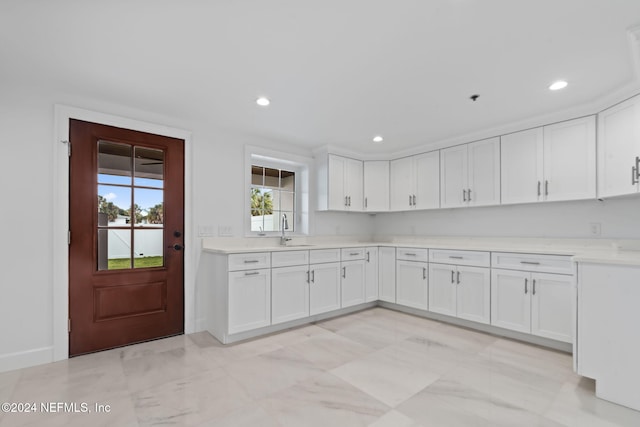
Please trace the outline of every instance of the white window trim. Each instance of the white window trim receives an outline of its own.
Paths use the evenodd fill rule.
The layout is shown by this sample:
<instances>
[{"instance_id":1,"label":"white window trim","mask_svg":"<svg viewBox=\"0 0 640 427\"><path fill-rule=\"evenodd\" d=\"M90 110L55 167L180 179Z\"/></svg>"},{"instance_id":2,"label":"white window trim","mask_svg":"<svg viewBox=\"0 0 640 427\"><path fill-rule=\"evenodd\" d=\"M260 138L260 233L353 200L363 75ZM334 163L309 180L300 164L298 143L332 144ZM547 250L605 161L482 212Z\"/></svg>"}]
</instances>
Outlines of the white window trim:
<instances>
[{"instance_id":1,"label":"white window trim","mask_svg":"<svg viewBox=\"0 0 640 427\"><path fill-rule=\"evenodd\" d=\"M309 193L310 185L309 181L311 169L313 164L313 159L301 156L261 147L246 145L245 150L245 163L244 168L245 172L244 199L244 237L274 237L280 235L281 231L261 232L251 231L251 208L250 203L252 182L251 177L251 166L255 164L260 166L278 169L285 169L294 172L296 176L295 183L295 205L294 232L285 232L291 236L304 236L309 234L310 226L310 197Z\"/></svg>"}]
</instances>

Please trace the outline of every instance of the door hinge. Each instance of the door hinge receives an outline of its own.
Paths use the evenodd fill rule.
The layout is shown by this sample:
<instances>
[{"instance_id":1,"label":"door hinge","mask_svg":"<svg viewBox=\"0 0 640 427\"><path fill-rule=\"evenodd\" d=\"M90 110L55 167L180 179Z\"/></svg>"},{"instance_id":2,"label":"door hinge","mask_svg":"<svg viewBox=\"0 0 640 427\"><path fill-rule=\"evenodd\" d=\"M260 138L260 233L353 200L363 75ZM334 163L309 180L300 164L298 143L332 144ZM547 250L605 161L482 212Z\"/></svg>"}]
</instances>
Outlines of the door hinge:
<instances>
[{"instance_id":1,"label":"door hinge","mask_svg":"<svg viewBox=\"0 0 640 427\"><path fill-rule=\"evenodd\" d=\"M66 140L62 140L61 143L66 144L67 144L68 152L68 156L71 157L71 145L70 141Z\"/></svg>"},{"instance_id":2,"label":"door hinge","mask_svg":"<svg viewBox=\"0 0 640 427\"><path fill-rule=\"evenodd\" d=\"M71 232L72 231L68 230L68 234L67 238L68 244L69 246L71 242Z\"/></svg>"},{"instance_id":3,"label":"door hinge","mask_svg":"<svg viewBox=\"0 0 640 427\"><path fill-rule=\"evenodd\" d=\"M68 322L68 333L72 332L71 331L71 320L69 317Z\"/></svg>"}]
</instances>

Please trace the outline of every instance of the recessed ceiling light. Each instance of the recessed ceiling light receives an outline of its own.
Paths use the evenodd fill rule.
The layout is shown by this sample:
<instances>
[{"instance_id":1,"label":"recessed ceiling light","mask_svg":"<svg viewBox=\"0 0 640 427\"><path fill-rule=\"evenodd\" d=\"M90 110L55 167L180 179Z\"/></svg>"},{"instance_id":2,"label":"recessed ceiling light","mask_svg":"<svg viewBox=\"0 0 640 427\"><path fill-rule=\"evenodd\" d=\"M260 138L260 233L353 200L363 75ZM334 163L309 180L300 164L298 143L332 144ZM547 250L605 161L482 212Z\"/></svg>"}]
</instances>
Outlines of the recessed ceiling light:
<instances>
[{"instance_id":1,"label":"recessed ceiling light","mask_svg":"<svg viewBox=\"0 0 640 427\"><path fill-rule=\"evenodd\" d=\"M264 97L260 97L256 99L256 103L260 106L267 106L270 104L270 100L268 98Z\"/></svg>"},{"instance_id":2,"label":"recessed ceiling light","mask_svg":"<svg viewBox=\"0 0 640 427\"><path fill-rule=\"evenodd\" d=\"M549 90L556 91L554 90L559 90L564 88L569 84L565 81L560 80L555 82L549 86Z\"/></svg>"},{"instance_id":3,"label":"recessed ceiling light","mask_svg":"<svg viewBox=\"0 0 640 427\"><path fill-rule=\"evenodd\" d=\"M376 143L382 143L384 139L383 138L383 137L378 135L373 138L373 142Z\"/></svg>"}]
</instances>

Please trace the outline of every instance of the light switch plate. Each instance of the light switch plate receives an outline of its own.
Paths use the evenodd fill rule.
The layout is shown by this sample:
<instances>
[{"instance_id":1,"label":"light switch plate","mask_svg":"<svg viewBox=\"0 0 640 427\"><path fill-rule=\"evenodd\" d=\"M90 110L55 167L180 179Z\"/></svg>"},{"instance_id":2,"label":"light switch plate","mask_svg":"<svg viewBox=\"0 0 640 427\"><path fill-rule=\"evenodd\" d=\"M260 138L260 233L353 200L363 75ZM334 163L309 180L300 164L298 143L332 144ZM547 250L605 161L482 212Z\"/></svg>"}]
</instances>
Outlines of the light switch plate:
<instances>
[{"instance_id":1,"label":"light switch plate","mask_svg":"<svg viewBox=\"0 0 640 427\"><path fill-rule=\"evenodd\" d=\"M232 237L233 235L233 231L232 226L219 226L218 229L218 236L223 237Z\"/></svg>"},{"instance_id":2,"label":"light switch plate","mask_svg":"<svg viewBox=\"0 0 640 427\"><path fill-rule=\"evenodd\" d=\"M198 236L201 237L212 237L214 234L212 225L201 225L199 226L198 227Z\"/></svg>"}]
</instances>

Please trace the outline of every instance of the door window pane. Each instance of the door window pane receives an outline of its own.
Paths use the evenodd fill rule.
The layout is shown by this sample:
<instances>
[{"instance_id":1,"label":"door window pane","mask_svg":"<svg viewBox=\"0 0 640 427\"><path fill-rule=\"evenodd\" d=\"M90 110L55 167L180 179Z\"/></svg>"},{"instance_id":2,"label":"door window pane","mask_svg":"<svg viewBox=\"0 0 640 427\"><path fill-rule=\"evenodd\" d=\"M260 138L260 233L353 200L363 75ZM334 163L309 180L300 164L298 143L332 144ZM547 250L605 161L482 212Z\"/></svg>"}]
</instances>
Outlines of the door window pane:
<instances>
[{"instance_id":1,"label":"door window pane","mask_svg":"<svg viewBox=\"0 0 640 427\"><path fill-rule=\"evenodd\" d=\"M164 164L164 152L161 150L152 149L143 147L135 147L135 172L134 185L139 186L143 186L163 188Z\"/></svg>"},{"instance_id":2,"label":"door window pane","mask_svg":"<svg viewBox=\"0 0 640 427\"><path fill-rule=\"evenodd\" d=\"M131 188L127 187L108 185L98 185L98 226L125 226L130 223L131 192Z\"/></svg>"},{"instance_id":3,"label":"door window pane","mask_svg":"<svg viewBox=\"0 0 640 427\"><path fill-rule=\"evenodd\" d=\"M130 185L132 174L132 156L131 158L132 147L129 145L100 140L98 143L98 182L106 184L117 184Z\"/></svg>"},{"instance_id":4,"label":"door window pane","mask_svg":"<svg viewBox=\"0 0 640 427\"><path fill-rule=\"evenodd\" d=\"M162 267L164 265L163 260L163 253L164 249L163 240L163 228L151 229L146 228L144 229L134 229L134 268Z\"/></svg>"},{"instance_id":5,"label":"door window pane","mask_svg":"<svg viewBox=\"0 0 640 427\"><path fill-rule=\"evenodd\" d=\"M163 224L163 190L159 190L143 188L134 188L134 206L136 210L135 220L135 224Z\"/></svg>"},{"instance_id":6,"label":"door window pane","mask_svg":"<svg viewBox=\"0 0 640 427\"><path fill-rule=\"evenodd\" d=\"M127 269L131 268L131 229L98 229L98 270L104 270Z\"/></svg>"}]
</instances>

